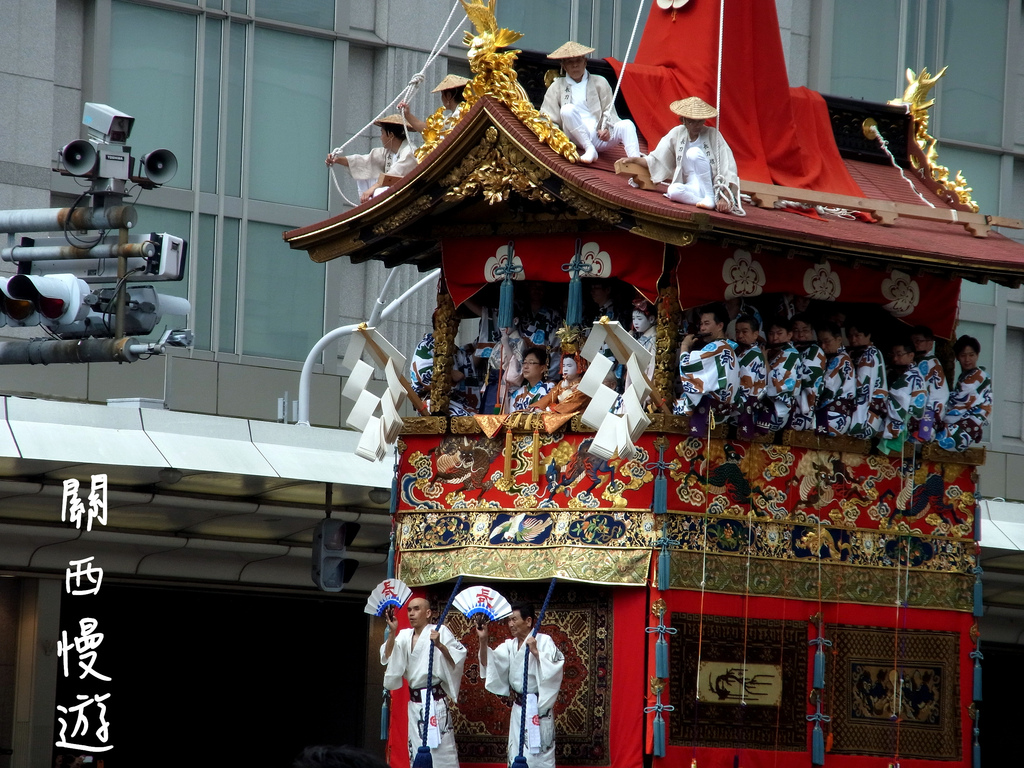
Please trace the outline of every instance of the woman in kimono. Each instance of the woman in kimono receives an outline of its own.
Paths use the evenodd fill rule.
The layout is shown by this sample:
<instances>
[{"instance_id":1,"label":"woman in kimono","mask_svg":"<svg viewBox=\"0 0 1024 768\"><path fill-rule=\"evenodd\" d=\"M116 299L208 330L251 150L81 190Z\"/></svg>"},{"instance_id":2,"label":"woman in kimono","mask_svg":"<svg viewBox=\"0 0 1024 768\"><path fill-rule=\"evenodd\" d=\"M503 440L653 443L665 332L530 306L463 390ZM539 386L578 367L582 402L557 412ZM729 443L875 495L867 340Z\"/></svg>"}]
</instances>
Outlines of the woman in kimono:
<instances>
[{"instance_id":1,"label":"woman in kimono","mask_svg":"<svg viewBox=\"0 0 1024 768\"><path fill-rule=\"evenodd\" d=\"M943 415L943 425L936 435L936 441L944 450L963 451L973 444L981 441L984 426L988 424L992 406L991 378L985 370L977 365L981 345L976 338L964 335L960 337L954 346L954 352L961 367L961 373L946 405Z\"/></svg>"},{"instance_id":2,"label":"woman in kimono","mask_svg":"<svg viewBox=\"0 0 1024 768\"><path fill-rule=\"evenodd\" d=\"M522 385L511 394L510 401L510 412L531 410L535 404L548 394L552 385L544 381L548 364L548 356L546 350L541 347L535 347L525 353L522 362Z\"/></svg>"}]
</instances>

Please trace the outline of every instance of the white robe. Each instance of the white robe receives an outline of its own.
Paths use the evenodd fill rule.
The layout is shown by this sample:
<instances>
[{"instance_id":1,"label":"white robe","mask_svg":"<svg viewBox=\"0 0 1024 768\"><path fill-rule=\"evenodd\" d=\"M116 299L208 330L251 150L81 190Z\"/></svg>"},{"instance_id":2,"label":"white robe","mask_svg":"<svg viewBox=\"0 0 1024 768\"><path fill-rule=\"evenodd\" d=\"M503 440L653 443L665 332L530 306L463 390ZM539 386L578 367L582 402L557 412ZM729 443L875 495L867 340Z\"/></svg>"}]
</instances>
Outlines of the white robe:
<instances>
[{"instance_id":1,"label":"white robe","mask_svg":"<svg viewBox=\"0 0 1024 768\"><path fill-rule=\"evenodd\" d=\"M417 702L410 700L408 707L408 733L410 766L423 739L423 705L428 695L422 690L426 687L430 654L428 649L433 649L432 685L440 684L451 701L457 701L467 650L444 625L440 629L441 641L448 649L455 664L450 666L440 651L434 648L429 639L433 624L422 629L414 647L412 645L413 631L410 627L399 631L390 658L385 658L386 642L380 649L381 663L387 666L384 678L384 687L388 690L400 689L404 678L412 689L421 689L421 701ZM436 717L440 735L440 746L430 749L434 768L458 768L458 757L454 735L454 724L448 708L449 701L430 699L430 717Z\"/></svg>"},{"instance_id":2,"label":"white robe","mask_svg":"<svg viewBox=\"0 0 1024 768\"><path fill-rule=\"evenodd\" d=\"M585 72L581 82L577 83L568 77L556 77L547 90L540 111L546 115L584 149L590 143L600 152L621 143L627 156L634 157L639 156L639 147L635 125L632 121L620 119L614 106L613 91L605 77ZM600 140L596 134L603 119L605 128L612 134L607 141ZM578 92L585 88L585 99L577 97ZM577 86L577 95L573 92L573 85Z\"/></svg>"},{"instance_id":3,"label":"white robe","mask_svg":"<svg viewBox=\"0 0 1024 768\"><path fill-rule=\"evenodd\" d=\"M368 153L364 155L347 155L348 167L352 177L356 182L360 195L376 183L382 173L391 176L403 177L416 167L418 162L413 149L408 140L404 140L400 146L398 151L394 153L389 152L382 147L375 147Z\"/></svg>"},{"instance_id":4,"label":"white robe","mask_svg":"<svg viewBox=\"0 0 1024 768\"><path fill-rule=\"evenodd\" d=\"M540 754L531 754L528 739L524 745L524 754L530 768L555 768L554 714L553 709L562 681L564 656L549 636L539 633L536 637L539 659L531 655L529 664L528 693L537 694L541 737ZM511 638L488 652L488 665L480 669L480 676L484 678L486 690L501 696L508 696L512 692L522 693L524 662L528 649L525 642L520 646L518 640ZM519 705L513 703L510 721L508 752L508 765L512 764L519 751L521 712Z\"/></svg>"},{"instance_id":5,"label":"white robe","mask_svg":"<svg viewBox=\"0 0 1024 768\"><path fill-rule=\"evenodd\" d=\"M724 197L734 203L733 210L737 209L740 198L739 178L737 166L731 150L719 132L714 127L703 127L694 144L701 148L710 163L712 181L715 192L715 198ZM683 184L688 180L684 177L685 163L680 161L680 154L685 152L689 143L689 135L684 125L678 125L662 138L653 152L646 156L652 181L656 183L665 182Z\"/></svg>"}]
</instances>

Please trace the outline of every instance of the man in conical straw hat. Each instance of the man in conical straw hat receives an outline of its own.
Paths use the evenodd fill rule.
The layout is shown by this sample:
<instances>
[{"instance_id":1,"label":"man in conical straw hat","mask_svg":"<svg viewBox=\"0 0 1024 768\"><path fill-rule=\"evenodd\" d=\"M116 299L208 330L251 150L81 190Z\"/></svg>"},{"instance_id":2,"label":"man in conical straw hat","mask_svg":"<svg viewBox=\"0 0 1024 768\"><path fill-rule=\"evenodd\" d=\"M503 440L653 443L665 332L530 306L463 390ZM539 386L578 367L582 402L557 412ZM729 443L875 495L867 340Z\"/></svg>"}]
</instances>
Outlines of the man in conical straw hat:
<instances>
[{"instance_id":1,"label":"man in conical straw hat","mask_svg":"<svg viewBox=\"0 0 1024 768\"><path fill-rule=\"evenodd\" d=\"M380 127L382 147L373 148L368 154L341 156L330 153L325 160L327 165L339 164L348 167L352 177L356 181L361 203L384 192L387 188L383 183L383 176L403 177L416 167L417 161L414 151L407 139L405 127L407 123L401 115L393 114L374 121L374 125Z\"/></svg>"},{"instance_id":2,"label":"man in conical straw hat","mask_svg":"<svg viewBox=\"0 0 1024 768\"><path fill-rule=\"evenodd\" d=\"M739 200L739 177L732 151L717 129L705 125L705 121L718 116L718 111L698 97L692 96L671 103L669 109L680 118L680 124L663 137L654 151L638 160L649 168L652 181L656 183L669 182L669 187L665 196L674 201L723 212L742 212Z\"/></svg>"},{"instance_id":3,"label":"man in conical straw hat","mask_svg":"<svg viewBox=\"0 0 1024 768\"><path fill-rule=\"evenodd\" d=\"M568 135L582 151L580 158L583 163L593 163L599 152L621 143L627 156L634 157L640 155L636 128L632 121L619 119L614 106L612 89L605 78L589 73L586 68L586 55L594 52L593 48L569 41L550 54L549 58L560 62L566 76L556 78L546 92L540 111L546 115Z\"/></svg>"},{"instance_id":4,"label":"man in conical straw hat","mask_svg":"<svg viewBox=\"0 0 1024 768\"><path fill-rule=\"evenodd\" d=\"M453 74L447 74L431 92L440 94L446 130L453 127L452 118L454 112L458 105L464 101L463 92L466 85L471 81L467 78ZM397 105L399 112L404 114L407 122L411 129L417 132L422 133L426 127L426 121L417 117L409 110L407 102L403 101Z\"/></svg>"}]
</instances>

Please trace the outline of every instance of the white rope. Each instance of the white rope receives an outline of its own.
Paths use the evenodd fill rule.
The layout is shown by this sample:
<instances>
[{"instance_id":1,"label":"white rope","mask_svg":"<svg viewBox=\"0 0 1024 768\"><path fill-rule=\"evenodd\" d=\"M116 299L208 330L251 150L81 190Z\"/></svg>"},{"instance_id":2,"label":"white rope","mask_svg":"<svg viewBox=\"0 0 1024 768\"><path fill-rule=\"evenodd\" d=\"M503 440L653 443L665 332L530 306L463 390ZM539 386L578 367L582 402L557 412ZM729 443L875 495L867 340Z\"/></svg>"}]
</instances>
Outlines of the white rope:
<instances>
[{"instance_id":1,"label":"white rope","mask_svg":"<svg viewBox=\"0 0 1024 768\"><path fill-rule=\"evenodd\" d=\"M441 53L449 44L451 40L461 29L462 24L466 19L465 14L460 22L445 39L444 36L456 11L462 3L456 0L426 61L420 71L413 75L409 82L396 97L391 100L378 114L340 146L335 148L331 152L332 156L343 155L343 150L358 137L373 126L376 121L385 116L396 103L409 100L419 87L425 80L426 72ZM331 179L335 188L344 201L353 207L359 204L351 201L346 197L338 182L335 165L329 166ZM411 134L403 112L401 114L407 141Z\"/></svg>"},{"instance_id":2,"label":"white rope","mask_svg":"<svg viewBox=\"0 0 1024 768\"><path fill-rule=\"evenodd\" d=\"M903 170L898 164L895 158L888 147L888 143L881 134L876 125L871 125L870 129L879 143L883 150L889 158L892 164L899 172L901 176L907 183L918 197L929 207L935 208L935 205L926 199L917 189L911 180L905 175Z\"/></svg>"},{"instance_id":3,"label":"white rope","mask_svg":"<svg viewBox=\"0 0 1024 768\"><path fill-rule=\"evenodd\" d=\"M611 108L614 109L614 104L620 90L621 85L632 50L636 33L641 16L646 3L642 1L639 3L637 12L629 41L625 55L623 59L623 65L618 77L611 101ZM607 114L602 115L602 125L604 124Z\"/></svg>"},{"instance_id":4,"label":"white rope","mask_svg":"<svg viewBox=\"0 0 1024 768\"><path fill-rule=\"evenodd\" d=\"M725 0L720 0L719 42L717 76L716 99L715 106L719 113L718 118L718 125L721 129L721 91L722 69L723 54L724 36Z\"/></svg>"}]
</instances>

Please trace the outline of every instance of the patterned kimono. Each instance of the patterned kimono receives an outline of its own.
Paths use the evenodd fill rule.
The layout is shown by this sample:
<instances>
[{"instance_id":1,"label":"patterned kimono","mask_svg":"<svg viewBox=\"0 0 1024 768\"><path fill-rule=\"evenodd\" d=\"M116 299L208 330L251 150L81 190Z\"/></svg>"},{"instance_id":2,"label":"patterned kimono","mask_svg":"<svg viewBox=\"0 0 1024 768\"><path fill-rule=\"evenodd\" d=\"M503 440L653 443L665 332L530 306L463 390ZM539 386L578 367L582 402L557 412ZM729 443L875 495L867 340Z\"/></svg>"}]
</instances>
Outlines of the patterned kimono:
<instances>
[{"instance_id":1,"label":"patterned kimono","mask_svg":"<svg viewBox=\"0 0 1024 768\"><path fill-rule=\"evenodd\" d=\"M817 406L817 430L819 434L834 436L844 435L848 433L855 404L856 382L856 371L851 358L844 348L840 348L836 354L826 357L827 363L823 376L822 387Z\"/></svg>"},{"instance_id":2,"label":"patterned kimono","mask_svg":"<svg viewBox=\"0 0 1024 768\"><path fill-rule=\"evenodd\" d=\"M909 428L912 437L921 442L929 442L934 440L934 434L941 426L944 411L949 395L949 390L942 364L934 355L928 354L919 360L916 364L924 380L927 390L927 403L921 414L917 417L917 421L911 421Z\"/></svg>"},{"instance_id":3,"label":"patterned kimono","mask_svg":"<svg viewBox=\"0 0 1024 768\"><path fill-rule=\"evenodd\" d=\"M739 356L738 367L739 382L737 392L736 408L732 420L740 427L740 436L748 439L759 432L755 424L755 417L758 402L764 394L767 384L767 365L763 348L758 342L748 348L738 347L737 352Z\"/></svg>"},{"instance_id":4,"label":"patterned kimono","mask_svg":"<svg viewBox=\"0 0 1024 768\"><path fill-rule=\"evenodd\" d=\"M881 432L888 409L888 392L882 355L876 346L868 345L854 355L856 370L856 389L855 408L848 433L852 436L863 439L870 439Z\"/></svg>"},{"instance_id":5,"label":"patterned kimono","mask_svg":"<svg viewBox=\"0 0 1024 768\"><path fill-rule=\"evenodd\" d=\"M789 427L796 430L814 430L816 426L816 418L817 404L821 393L827 360L821 348L815 343L804 342L796 345L801 355L799 391Z\"/></svg>"},{"instance_id":6,"label":"patterned kimono","mask_svg":"<svg viewBox=\"0 0 1024 768\"><path fill-rule=\"evenodd\" d=\"M510 412L523 411L527 411L549 392L552 387L551 383L541 381L534 385L530 385L528 381L524 381L524 384L513 392L510 399Z\"/></svg>"},{"instance_id":7,"label":"patterned kimono","mask_svg":"<svg viewBox=\"0 0 1024 768\"><path fill-rule=\"evenodd\" d=\"M776 347L769 348L767 355L768 373L765 394L768 400L768 408L764 409L758 423L773 432L779 431L787 426L799 393L801 365L801 357L799 352L791 343L787 342Z\"/></svg>"},{"instance_id":8,"label":"patterned kimono","mask_svg":"<svg viewBox=\"0 0 1024 768\"><path fill-rule=\"evenodd\" d=\"M434 349L435 342L433 332L428 332L417 346L410 361L410 380L417 395L429 404L429 399L433 375ZM449 412L451 416L461 416L470 415L473 411L467 399L466 377L458 384L453 385L450 393ZM461 370L465 377L474 372L471 360L462 349L457 349L454 356L454 364L457 370Z\"/></svg>"},{"instance_id":9,"label":"patterned kimono","mask_svg":"<svg viewBox=\"0 0 1024 768\"><path fill-rule=\"evenodd\" d=\"M888 409L881 435L882 440L898 443L908 439L909 424L919 419L925 408L927 397L926 384L917 365L893 367L888 373L889 385Z\"/></svg>"},{"instance_id":10,"label":"patterned kimono","mask_svg":"<svg viewBox=\"0 0 1024 768\"><path fill-rule=\"evenodd\" d=\"M981 441L983 428L988 423L991 412L993 399L990 376L983 368L979 367L969 371L962 371L955 388L951 394L945 409L942 427L937 432L935 438L940 447L946 450L964 451L973 444Z\"/></svg>"},{"instance_id":11,"label":"patterned kimono","mask_svg":"<svg viewBox=\"0 0 1024 768\"><path fill-rule=\"evenodd\" d=\"M680 375L682 387L682 396L676 400L674 411L678 414L691 415L703 399L708 399L707 405L722 419L733 410L739 386L738 365L735 342L726 339L712 340L700 349L682 353L680 357Z\"/></svg>"}]
</instances>

